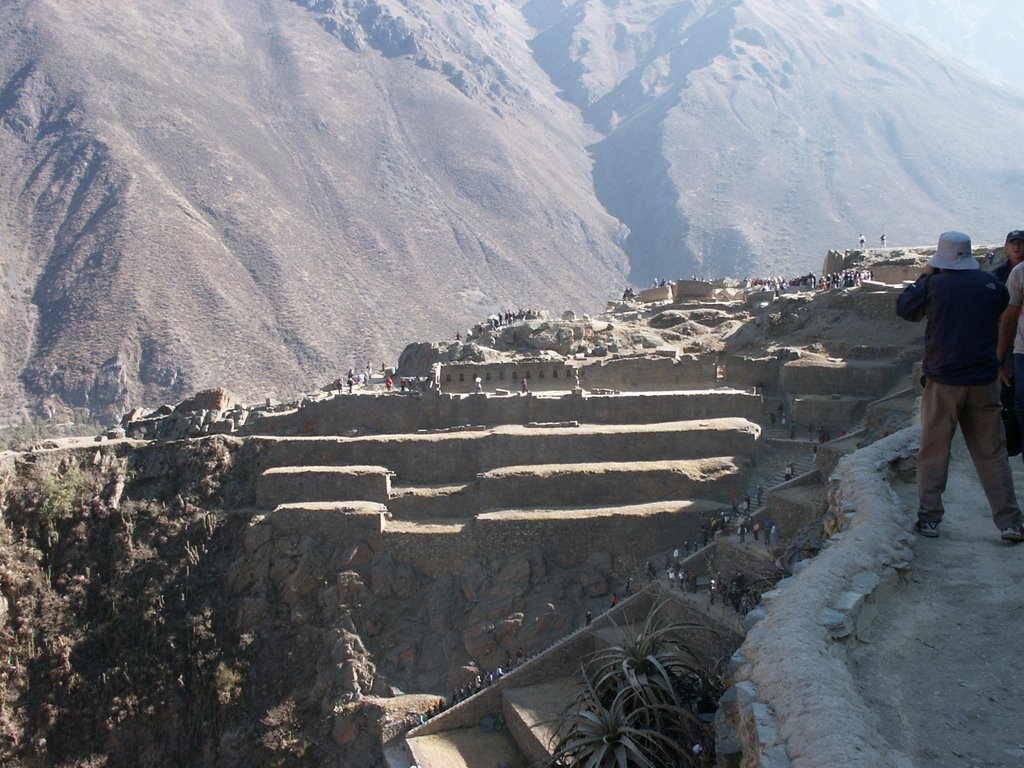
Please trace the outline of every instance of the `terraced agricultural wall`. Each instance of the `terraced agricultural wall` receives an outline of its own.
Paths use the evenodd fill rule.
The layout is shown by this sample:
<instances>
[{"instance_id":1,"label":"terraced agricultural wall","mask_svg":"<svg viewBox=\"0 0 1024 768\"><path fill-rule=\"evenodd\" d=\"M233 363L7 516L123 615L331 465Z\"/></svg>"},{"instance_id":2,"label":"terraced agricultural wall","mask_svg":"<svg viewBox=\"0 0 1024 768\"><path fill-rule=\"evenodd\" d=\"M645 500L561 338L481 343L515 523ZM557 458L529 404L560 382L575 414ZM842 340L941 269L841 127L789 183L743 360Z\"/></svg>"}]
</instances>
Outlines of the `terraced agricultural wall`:
<instances>
[{"instance_id":1,"label":"terraced agricultural wall","mask_svg":"<svg viewBox=\"0 0 1024 768\"><path fill-rule=\"evenodd\" d=\"M572 392L561 395L463 395L435 394L340 395L286 412L269 414L250 419L237 431L237 435L315 435L408 434L423 430L438 430L467 425L487 425L574 422L593 424L648 424L730 416L757 420L761 412L761 398L749 392L725 389L695 391L626 393L614 395L596 395Z\"/></svg>"}]
</instances>

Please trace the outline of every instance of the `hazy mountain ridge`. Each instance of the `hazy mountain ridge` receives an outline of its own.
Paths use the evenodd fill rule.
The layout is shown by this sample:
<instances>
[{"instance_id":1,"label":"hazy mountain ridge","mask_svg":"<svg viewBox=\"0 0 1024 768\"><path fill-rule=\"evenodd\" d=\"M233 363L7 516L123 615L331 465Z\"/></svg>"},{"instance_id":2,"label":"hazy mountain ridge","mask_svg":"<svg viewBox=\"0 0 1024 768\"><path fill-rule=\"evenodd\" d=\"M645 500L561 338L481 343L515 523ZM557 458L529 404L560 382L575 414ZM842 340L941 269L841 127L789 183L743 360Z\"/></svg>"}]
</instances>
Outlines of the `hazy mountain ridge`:
<instances>
[{"instance_id":1,"label":"hazy mountain ridge","mask_svg":"<svg viewBox=\"0 0 1024 768\"><path fill-rule=\"evenodd\" d=\"M631 229L626 244L637 283L655 276L700 273L748 275L765 269L784 273L814 269L813 247L850 247L862 231L874 242L887 231L889 245L930 242L938 232L958 225L990 240L1011 226L1020 208L1019 184L1024 168L1012 151L1014 127L1024 119L1024 104L1017 93L994 85L964 66L944 58L888 25L858 2L814 2L782 9L764 0L680 3L628 1L614 4L577 3L567 7L534 41L539 59L565 93L607 137L594 145L596 190L605 206ZM634 63L624 72L623 59Z\"/></svg>"}]
</instances>

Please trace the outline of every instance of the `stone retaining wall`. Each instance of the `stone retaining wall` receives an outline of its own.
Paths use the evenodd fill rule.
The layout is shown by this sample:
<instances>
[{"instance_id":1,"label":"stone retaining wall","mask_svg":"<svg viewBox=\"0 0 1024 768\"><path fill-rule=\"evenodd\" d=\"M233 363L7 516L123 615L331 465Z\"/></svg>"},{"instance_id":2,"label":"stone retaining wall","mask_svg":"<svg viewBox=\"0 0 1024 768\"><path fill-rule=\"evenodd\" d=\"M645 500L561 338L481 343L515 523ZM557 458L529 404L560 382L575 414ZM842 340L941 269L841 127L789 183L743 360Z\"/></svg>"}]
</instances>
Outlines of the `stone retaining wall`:
<instances>
[{"instance_id":1,"label":"stone retaining wall","mask_svg":"<svg viewBox=\"0 0 1024 768\"><path fill-rule=\"evenodd\" d=\"M503 696L502 701L502 710L506 727L514 741L531 765L543 765L544 761L550 758L552 751L548 746L542 742L537 731L532 728L522 717L520 712L509 699Z\"/></svg>"},{"instance_id":2,"label":"stone retaining wall","mask_svg":"<svg viewBox=\"0 0 1024 768\"><path fill-rule=\"evenodd\" d=\"M782 537L788 540L794 533L821 515L822 509L812 509L801 503L795 503L786 491L792 489L814 486L821 482L819 473L815 471L805 473L774 487L768 495L767 507L768 511L758 516L763 522L766 517L776 525Z\"/></svg>"},{"instance_id":3,"label":"stone retaining wall","mask_svg":"<svg viewBox=\"0 0 1024 768\"><path fill-rule=\"evenodd\" d=\"M813 427L813 437L817 438L818 427L823 425L832 437L837 437L840 430L848 430L861 419L871 398L834 394L829 396L817 395L800 395L792 397L789 416L796 425L797 435L802 437L807 434L807 424Z\"/></svg>"},{"instance_id":4,"label":"stone retaining wall","mask_svg":"<svg viewBox=\"0 0 1024 768\"><path fill-rule=\"evenodd\" d=\"M462 524L402 526L387 524L380 542L397 560L413 566L433 579L463 568L470 558L494 552L496 546L506 551L522 551L536 546L560 566L569 567L581 564L592 551L608 551L614 556L630 556L638 552L656 552L664 549L666 540L693 540L698 537L700 525L722 507L710 501L683 501L654 512L645 512L632 507L602 510L534 510L518 513L485 513Z\"/></svg>"},{"instance_id":5,"label":"stone retaining wall","mask_svg":"<svg viewBox=\"0 0 1024 768\"><path fill-rule=\"evenodd\" d=\"M781 370L782 362L776 357L751 358L733 355L726 355L722 361L722 384L741 389L752 388L759 385L773 390L777 388Z\"/></svg>"},{"instance_id":6,"label":"stone retaining wall","mask_svg":"<svg viewBox=\"0 0 1024 768\"><path fill-rule=\"evenodd\" d=\"M304 536L313 537L327 543L343 544L380 538L387 509L382 505L369 502L323 502L325 503L281 504L269 513L267 518L276 536Z\"/></svg>"},{"instance_id":7,"label":"stone retaining wall","mask_svg":"<svg viewBox=\"0 0 1024 768\"><path fill-rule=\"evenodd\" d=\"M751 393L729 389L716 389L710 391L658 392L597 395L574 392L560 396L516 395L505 396L424 394L339 395L284 413L252 417L239 428L238 435L304 435L407 434L422 430L445 429L460 425L489 425L569 422L574 421L590 424L648 424L730 416L758 421L761 413L761 398Z\"/></svg>"},{"instance_id":8,"label":"stone retaining wall","mask_svg":"<svg viewBox=\"0 0 1024 768\"><path fill-rule=\"evenodd\" d=\"M575 387L575 366L560 357L549 359L521 359L514 361L490 363L447 363L440 366L439 379L441 391L447 393L472 393L476 391L476 377L480 378L482 392L494 392L497 388L517 393L522 391L522 379L526 379L529 391L569 391Z\"/></svg>"},{"instance_id":9,"label":"stone retaining wall","mask_svg":"<svg viewBox=\"0 0 1024 768\"><path fill-rule=\"evenodd\" d=\"M298 502L365 501L386 503L390 495L390 471L383 466L302 466L298 467L276 467L268 469L259 476L256 483L256 503L259 508L272 509L280 504Z\"/></svg>"},{"instance_id":10,"label":"stone retaining wall","mask_svg":"<svg viewBox=\"0 0 1024 768\"><path fill-rule=\"evenodd\" d=\"M619 357L580 367L582 385L588 389L609 389L629 391L673 391L693 389L710 389L719 385L717 363L714 356L687 356L678 358L660 357Z\"/></svg>"},{"instance_id":11,"label":"stone retaining wall","mask_svg":"<svg viewBox=\"0 0 1024 768\"><path fill-rule=\"evenodd\" d=\"M473 481L479 473L507 465L612 461L628 455L641 455L650 460L689 459L710 455L749 455L756 450L760 427L744 419L707 419L699 421L630 426L608 425L580 427L542 427L526 430L464 431L445 434L389 436L353 438L300 438L262 441L266 448L261 460L264 466L334 465L357 464L387 467L401 484L435 484Z\"/></svg>"},{"instance_id":12,"label":"stone retaining wall","mask_svg":"<svg viewBox=\"0 0 1024 768\"><path fill-rule=\"evenodd\" d=\"M481 510L506 508L557 507L583 507L600 505L641 503L699 496L728 503L738 497L740 469L732 458L719 457L694 461L626 462L611 462L600 464L571 464L517 467L504 467L481 474L478 480L478 502Z\"/></svg>"},{"instance_id":13,"label":"stone retaining wall","mask_svg":"<svg viewBox=\"0 0 1024 768\"><path fill-rule=\"evenodd\" d=\"M807 358L787 361L782 368L780 384L786 392L804 395L816 395L849 394L863 396L868 399L876 397L888 390L897 377L905 373L904 367L890 362L851 361L839 360L835 361Z\"/></svg>"},{"instance_id":14,"label":"stone retaining wall","mask_svg":"<svg viewBox=\"0 0 1024 768\"><path fill-rule=\"evenodd\" d=\"M475 487L470 484L447 487L443 492L430 492L430 489L405 489L392 493L392 497L387 503L388 510L395 519L411 521L465 516L469 519L476 512L475 501ZM471 497L474 503L468 502Z\"/></svg>"}]
</instances>

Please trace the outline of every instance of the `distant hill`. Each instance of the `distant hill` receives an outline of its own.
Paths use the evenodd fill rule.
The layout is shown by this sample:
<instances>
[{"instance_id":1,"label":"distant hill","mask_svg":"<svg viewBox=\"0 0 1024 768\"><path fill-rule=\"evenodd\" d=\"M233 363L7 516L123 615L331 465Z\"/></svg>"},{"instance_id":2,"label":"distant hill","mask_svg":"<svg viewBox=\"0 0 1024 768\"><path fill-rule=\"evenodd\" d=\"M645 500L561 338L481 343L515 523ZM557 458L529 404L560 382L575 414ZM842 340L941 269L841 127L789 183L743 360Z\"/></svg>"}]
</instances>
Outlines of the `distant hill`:
<instances>
[{"instance_id":1,"label":"distant hill","mask_svg":"<svg viewBox=\"0 0 1024 768\"><path fill-rule=\"evenodd\" d=\"M205 0L67 3L56 0L11 0L0 7L0 321L0 424L81 407L106 420L136 404L175 400L205 386L224 385L244 398L291 393L321 385L353 366L392 361L410 338L445 338L499 309L531 305L594 311L629 281L642 285L657 277L815 270L825 248L853 246L862 230L873 244L884 230L891 244L932 241L941 229L962 228L982 242L1018 225L1024 164L1016 150L1024 102L899 33L856 2L616 2L544 0L491 4L359 0Z\"/></svg>"}]
</instances>

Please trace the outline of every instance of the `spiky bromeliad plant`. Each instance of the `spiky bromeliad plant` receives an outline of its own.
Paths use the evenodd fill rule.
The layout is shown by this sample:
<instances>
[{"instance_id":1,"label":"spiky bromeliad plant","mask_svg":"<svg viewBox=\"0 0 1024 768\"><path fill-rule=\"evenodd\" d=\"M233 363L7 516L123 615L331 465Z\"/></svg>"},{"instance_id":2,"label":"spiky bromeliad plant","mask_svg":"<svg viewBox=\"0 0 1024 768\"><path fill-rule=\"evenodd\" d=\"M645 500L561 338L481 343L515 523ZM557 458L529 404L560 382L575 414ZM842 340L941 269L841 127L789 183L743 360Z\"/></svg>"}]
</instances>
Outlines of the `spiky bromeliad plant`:
<instances>
[{"instance_id":1,"label":"spiky bromeliad plant","mask_svg":"<svg viewBox=\"0 0 1024 768\"><path fill-rule=\"evenodd\" d=\"M619 628L622 641L595 652L581 667L583 687L558 726L552 766L580 768L670 768L706 765L712 740L710 726L698 715L714 710L722 686L715 665L703 663L686 641L686 636L706 636L707 628L700 625L659 620L656 605L639 628ZM694 744L701 744L703 752L693 753Z\"/></svg>"}]
</instances>

